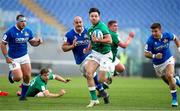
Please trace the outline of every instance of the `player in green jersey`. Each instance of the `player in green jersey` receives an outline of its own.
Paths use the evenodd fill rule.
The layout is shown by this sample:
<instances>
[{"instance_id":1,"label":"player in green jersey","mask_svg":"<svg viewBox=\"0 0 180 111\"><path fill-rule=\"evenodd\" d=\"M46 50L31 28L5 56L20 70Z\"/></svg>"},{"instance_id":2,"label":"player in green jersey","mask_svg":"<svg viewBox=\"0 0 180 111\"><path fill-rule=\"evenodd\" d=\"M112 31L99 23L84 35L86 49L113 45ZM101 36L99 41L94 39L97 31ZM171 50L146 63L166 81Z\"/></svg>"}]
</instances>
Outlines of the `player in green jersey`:
<instances>
[{"instance_id":1,"label":"player in green jersey","mask_svg":"<svg viewBox=\"0 0 180 111\"><path fill-rule=\"evenodd\" d=\"M109 72L107 75L107 71L108 73L110 69L110 65L112 62L112 58L111 45L112 41L108 28L104 23L100 21L100 11L96 8L91 8L89 11L89 17L92 24L88 31L88 37L90 38L91 42L91 43L88 48L86 48L84 49L84 53L86 53L90 50L92 49L92 53L87 57L86 58L87 60L85 68L89 91L90 91L91 99L90 104L86 107L92 107L97 104L99 104L96 93L95 92L95 84L93 79L93 75L96 70L99 69L98 74L98 78L99 82L102 82L106 81L107 77L111 76L110 75ZM97 39L97 37L92 33L97 29L99 29L103 34L103 38L101 39Z\"/></svg>"},{"instance_id":2,"label":"player in green jersey","mask_svg":"<svg viewBox=\"0 0 180 111\"><path fill-rule=\"evenodd\" d=\"M48 89L47 88L47 83L49 80L53 80L53 79L66 83L70 81L70 79L69 78L65 79L62 77L58 75L53 74L53 73L50 69L46 68L45 68L41 70L39 75L37 76L32 80L31 79L30 85L26 94L27 97L58 97L62 96L67 92L63 89L62 89L58 92L60 93L50 93Z\"/></svg>"},{"instance_id":3,"label":"player in green jersey","mask_svg":"<svg viewBox=\"0 0 180 111\"><path fill-rule=\"evenodd\" d=\"M118 47L124 48L128 47L128 46L131 42L134 37L135 34L132 32L129 33L129 37L127 37L127 40L125 42L120 39L118 33L117 35L118 27L118 22L115 20L111 20L108 22L108 26L110 33L110 34L112 38L113 44L112 42L111 48L113 55L113 61L114 67L112 64L112 70L114 70L120 73L124 71L125 70L125 66L124 65L120 63L119 59L116 57L118 49Z\"/></svg>"}]
</instances>

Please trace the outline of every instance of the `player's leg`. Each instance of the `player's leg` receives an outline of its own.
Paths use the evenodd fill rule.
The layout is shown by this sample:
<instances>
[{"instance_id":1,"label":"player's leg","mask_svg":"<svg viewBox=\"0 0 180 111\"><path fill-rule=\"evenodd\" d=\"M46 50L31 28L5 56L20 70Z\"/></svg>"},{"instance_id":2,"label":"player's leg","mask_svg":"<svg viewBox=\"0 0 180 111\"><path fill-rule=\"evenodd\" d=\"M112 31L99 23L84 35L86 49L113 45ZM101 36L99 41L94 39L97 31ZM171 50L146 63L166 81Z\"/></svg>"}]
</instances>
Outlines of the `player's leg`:
<instances>
[{"instance_id":1,"label":"player's leg","mask_svg":"<svg viewBox=\"0 0 180 111\"><path fill-rule=\"evenodd\" d=\"M8 78L10 82L10 83L19 82L22 78L22 73L20 65L18 62L14 62L10 64L9 65L10 70L9 73Z\"/></svg>"},{"instance_id":2,"label":"player's leg","mask_svg":"<svg viewBox=\"0 0 180 111\"><path fill-rule=\"evenodd\" d=\"M117 75L123 73L121 72L125 71L125 66L119 62L121 61L116 57L114 62L115 66L115 72L119 72L118 73ZM115 74L114 76L116 76Z\"/></svg>"},{"instance_id":3,"label":"player's leg","mask_svg":"<svg viewBox=\"0 0 180 111\"><path fill-rule=\"evenodd\" d=\"M26 64L21 64L21 69L23 73L23 80L22 87L22 91L21 95L20 100L24 100L26 96L26 93L28 89L30 81L31 75L31 64L29 63L24 63Z\"/></svg>"},{"instance_id":4,"label":"player's leg","mask_svg":"<svg viewBox=\"0 0 180 111\"><path fill-rule=\"evenodd\" d=\"M95 71L96 71L99 66L99 64L93 60L88 60L87 62L86 60L85 69L86 77L89 91L91 96L91 101L89 105L86 107L92 107L97 104L99 104L99 102L97 98L96 91L95 83L93 78L94 76Z\"/></svg>"},{"instance_id":5,"label":"player's leg","mask_svg":"<svg viewBox=\"0 0 180 111\"><path fill-rule=\"evenodd\" d=\"M174 65L172 64L168 64L166 67L166 77L168 81L170 90L171 90L172 100L172 106L176 106L175 107L178 105L177 96L176 90L177 92L176 87L176 81L174 79Z\"/></svg>"},{"instance_id":6,"label":"player's leg","mask_svg":"<svg viewBox=\"0 0 180 111\"><path fill-rule=\"evenodd\" d=\"M125 71L125 66L123 64L119 63L116 65L115 66L115 71L120 72L118 73L123 73L121 72Z\"/></svg>"}]
</instances>

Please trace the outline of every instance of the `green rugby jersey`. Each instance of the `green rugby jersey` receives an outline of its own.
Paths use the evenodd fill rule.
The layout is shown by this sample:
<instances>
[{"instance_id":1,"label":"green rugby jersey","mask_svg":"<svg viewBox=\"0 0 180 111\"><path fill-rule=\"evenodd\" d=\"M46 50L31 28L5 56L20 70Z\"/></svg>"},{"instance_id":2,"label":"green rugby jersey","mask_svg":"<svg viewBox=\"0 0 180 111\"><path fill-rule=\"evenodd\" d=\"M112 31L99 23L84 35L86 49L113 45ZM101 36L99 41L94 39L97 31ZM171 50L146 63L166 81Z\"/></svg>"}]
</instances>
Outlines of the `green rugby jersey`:
<instances>
[{"instance_id":1,"label":"green rugby jersey","mask_svg":"<svg viewBox=\"0 0 180 111\"><path fill-rule=\"evenodd\" d=\"M99 21L96 25L92 25L88 30L88 36L91 41L92 46L92 50L94 50L102 54L105 54L111 51L111 44L103 43L94 43L91 38L92 33L93 35L94 30L98 29L102 31L103 35L109 34L109 29L108 28L103 22Z\"/></svg>"},{"instance_id":2,"label":"green rugby jersey","mask_svg":"<svg viewBox=\"0 0 180 111\"><path fill-rule=\"evenodd\" d=\"M37 76L32 80L31 79L30 85L26 94L28 96L32 96L33 98L36 94L45 90L47 90L47 85L46 87L47 83L48 82L46 82L41 79L41 75L40 74ZM49 75L49 80L53 80L54 79L54 75L55 74L51 73Z\"/></svg>"},{"instance_id":3,"label":"green rugby jersey","mask_svg":"<svg viewBox=\"0 0 180 111\"><path fill-rule=\"evenodd\" d=\"M117 53L118 49L116 48L118 48L118 44L120 41L118 38L118 34L117 33L110 30L109 29L112 40L113 43L111 45L111 50L113 54L113 61L114 63Z\"/></svg>"}]
</instances>

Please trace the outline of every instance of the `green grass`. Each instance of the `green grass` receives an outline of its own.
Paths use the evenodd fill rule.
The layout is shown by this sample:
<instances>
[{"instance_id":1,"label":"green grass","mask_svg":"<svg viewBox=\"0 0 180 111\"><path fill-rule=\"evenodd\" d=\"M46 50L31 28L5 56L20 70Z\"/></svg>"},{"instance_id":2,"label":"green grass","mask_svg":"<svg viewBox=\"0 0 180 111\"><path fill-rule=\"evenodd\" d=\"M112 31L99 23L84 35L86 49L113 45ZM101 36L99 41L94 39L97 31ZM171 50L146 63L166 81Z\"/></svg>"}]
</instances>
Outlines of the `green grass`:
<instances>
[{"instance_id":1,"label":"green grass","mask_svg":"<svg viewBox=\"0 0 180 111\"><path fill-rule=\"evenodd\" d=\"M89 103L89 95L87 87L86 80L82 77L71 77L72 81L70 83L66 84L56 81L49 81L48 87L51 92L57 92L60 90L59 89L63 88L67 90L67 94L60 98L28 98L28 101L21 102L19 101L17 96L16 95L16 91L19 90L18 86L20 83L11 84L7 81L7 77L1 76L0 77L0 90L9 92L9 95L6 97L0 97L0 110L56 110L110 110L164 110L180 110L180 107L176 108L173 108L170 106L171 98L168 87L159 79L155 79L133 78L114 78L112 83L110 87L110 89L106 90L109 92L110 96L111 103L107 105L103 104L103 100L101 98L99 99L101 103L101 104L92 108L88 108L84 107ZM178 90L178 94L180 97L180 93Z\"/></svg>"}]
</instances>

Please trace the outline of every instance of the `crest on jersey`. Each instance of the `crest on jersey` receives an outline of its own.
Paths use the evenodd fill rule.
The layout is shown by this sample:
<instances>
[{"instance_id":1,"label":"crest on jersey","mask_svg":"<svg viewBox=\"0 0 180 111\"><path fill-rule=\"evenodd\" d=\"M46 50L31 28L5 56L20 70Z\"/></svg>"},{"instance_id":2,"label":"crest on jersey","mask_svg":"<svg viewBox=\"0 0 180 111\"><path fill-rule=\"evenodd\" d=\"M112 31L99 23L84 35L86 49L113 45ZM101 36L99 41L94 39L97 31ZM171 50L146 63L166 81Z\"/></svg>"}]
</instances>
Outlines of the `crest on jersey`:
<instances>
[{"instance_id":1,"label":"crest on jersey","mask_svg":"<svg viewBox=\"0 0 180 111\"><path fill-rule=\"evenodd\" d=\"M84 36L85 39L88 39L88 37L86 33Z\"/></svg>"},{"instance_id":2,"label":"crest on jersey","mask_svg":"<svg viewBox=\"0 0 180 111\"><path fill-rule=\"evenodd\" d=\"M164 39L163 43L164 41L164 43L168 43L168 39Z\"/></svg>"},{"instance_id":3,"label":"crest on jersey","mask_svg":"<svg viewBox=\"0 0 180 111\"><path fill-rule=\"evenodd\" d=\"M30 35L26 32L25 31L25 36L29 36Z\"/></svg>"},{"instance_id":4,"label":"crest on jersey","mask_svg":"<svg viewBox=\"0 0 180 111\"><path fill-rule=\"evenodd\" d=\"M157 45L157 42L155 42L155 45Z\"/></svg>"}]
</instances>

